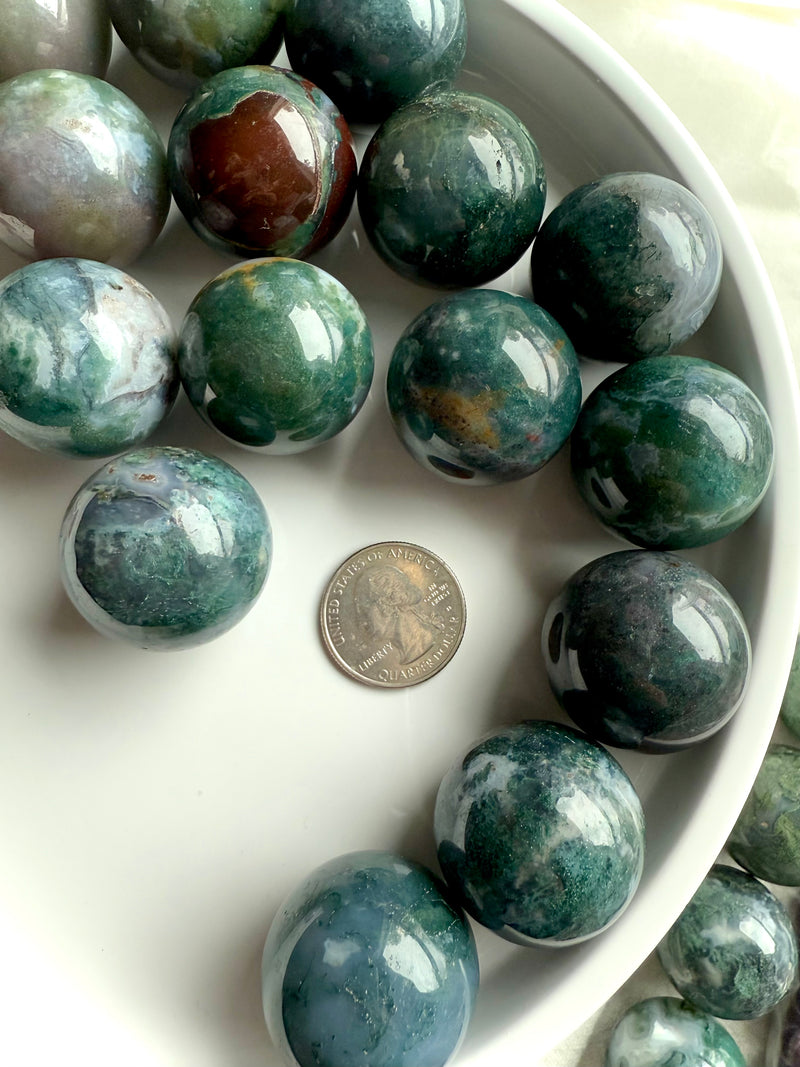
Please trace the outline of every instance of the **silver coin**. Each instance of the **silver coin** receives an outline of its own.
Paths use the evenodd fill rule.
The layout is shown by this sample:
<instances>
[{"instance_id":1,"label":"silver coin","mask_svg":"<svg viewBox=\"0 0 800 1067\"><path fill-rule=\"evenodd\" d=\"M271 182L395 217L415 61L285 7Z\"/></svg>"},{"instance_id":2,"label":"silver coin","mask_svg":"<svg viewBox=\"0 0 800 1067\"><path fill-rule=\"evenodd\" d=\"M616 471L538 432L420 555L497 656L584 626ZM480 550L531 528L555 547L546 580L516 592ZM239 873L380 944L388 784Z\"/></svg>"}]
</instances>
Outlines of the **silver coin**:
<instances>
[{"instance_id":1,"label":"silver coin","mask_svg":"<svg viewBox=\"0 0 800 1067\"><path fill-rule=\"evenodd\" d=\"M344 561L329 582L321 603L320 620L324 644L333 662L349 676L365 684L387 688L400 688L420 683L435 675L452 659L463 637L466 615L463 592L452 570L436 555L417 545L396 541L368 545Z\"/></svg>"}]
</instances>

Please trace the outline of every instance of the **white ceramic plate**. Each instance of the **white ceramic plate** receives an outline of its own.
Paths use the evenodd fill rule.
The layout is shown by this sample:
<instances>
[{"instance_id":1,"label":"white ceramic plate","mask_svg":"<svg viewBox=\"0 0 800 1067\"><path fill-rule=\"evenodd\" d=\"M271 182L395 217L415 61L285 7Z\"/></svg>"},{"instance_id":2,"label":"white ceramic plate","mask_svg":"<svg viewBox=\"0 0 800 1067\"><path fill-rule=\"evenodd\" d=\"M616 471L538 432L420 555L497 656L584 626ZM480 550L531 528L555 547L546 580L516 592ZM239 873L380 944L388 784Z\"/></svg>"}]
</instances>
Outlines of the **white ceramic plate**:
<instances>
[{"instance_id":1,"label":"white ceramic plate","mask_svg":"<svg viewBox=\"0 0 800 1067\"><path fill-rule=\"evenodd\" d=\"M299 457L267 458L229 447L182 402L156 440L213 450L240 468L261 492L274 524L275 559L269 582L255 609L228 635L195 651L146 653L101 638L77 617L60 589L56 545L61 516L78 484L98 465L38 455L7 439L0 441L3 693L0 717L0 1060L18 1067L275 1067L260 1008L259 962L264 936L280 900L312 867L340 852L364 848L396 849L433 866L432 809L437 783L452 760L489 727L521 717L562 717L547 687L537 643L544 608L565 579L588 559L623 546L591 520L571 487L564 453L530 481L486 490L447 484L418 468L396 439L385 411L382 382L392 347L407 322L438 295L396 278L372 253L355 217L316 263L338 275L362 303L376 331L376 385L363 411L339 439ZM600 40L551 0L472 0L466 84L507 102L530 127L546 159L551 202L600 173L626 169L655 170L689 184L709 207L721 231L727 266L717 308L687 351L725 363L749 382L766 403L774 421L778 461L773 487L758 514L735 535L692 555L717 575L741 603L752 633L755 663L747 699L728 728L701 748L666 757L620 755L643 799L648 823L648 860L640 890L624 916L601 937L567 950L521 949L478 930L483 979L476 1015L459 1064L530 1064L599 1007L651 951L715 859L749 788L771 733L797 633L800 509L795 481L798 447L795 387L788 346L765 275L731 201L695 144L644 83ZM437 676L411 689L381 692L342 677L327 659L317 632L318 605L327 579L341 561L361 546L390 538L417 542L447 560L463 584L468 606L467 634L453 662ZM208 250L174 211L160 241L129 270L165 302L177 325L199 286L232 262ZM147 110L165 137L183 97L148 77L118 48L109 77ZM527 259L494 285L527 293ZM23 264L9 253L0 253L0 275ZM612 368L586 367L587 388Z\"/></svg>"}]
</instances>

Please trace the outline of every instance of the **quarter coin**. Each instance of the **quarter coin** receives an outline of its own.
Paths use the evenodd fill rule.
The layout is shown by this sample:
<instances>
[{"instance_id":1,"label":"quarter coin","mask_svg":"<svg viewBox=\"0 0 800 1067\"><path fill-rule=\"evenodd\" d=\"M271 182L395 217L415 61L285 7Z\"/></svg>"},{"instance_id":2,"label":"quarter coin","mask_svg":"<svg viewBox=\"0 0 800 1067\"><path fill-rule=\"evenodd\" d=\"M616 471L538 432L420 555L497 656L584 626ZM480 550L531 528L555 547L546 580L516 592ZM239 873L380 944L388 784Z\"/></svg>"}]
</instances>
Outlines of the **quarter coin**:
<instances>
[{"instance_id":1,"label":"quarter coin","mask_svg":"<svg viewBox=\"0 0 800 1067\"><path fill-rule=\"evenodd\" d=\"M435 554L417 545L398 541L388 541L367 546L346 559L331 578L321 602L320 617L323 642L333 662L350 677L368 685L387 688L402 688L425 681L441 670L453 657L463 637L466 616L463 592L452 570Z\"/></svg>"}]
</instances>

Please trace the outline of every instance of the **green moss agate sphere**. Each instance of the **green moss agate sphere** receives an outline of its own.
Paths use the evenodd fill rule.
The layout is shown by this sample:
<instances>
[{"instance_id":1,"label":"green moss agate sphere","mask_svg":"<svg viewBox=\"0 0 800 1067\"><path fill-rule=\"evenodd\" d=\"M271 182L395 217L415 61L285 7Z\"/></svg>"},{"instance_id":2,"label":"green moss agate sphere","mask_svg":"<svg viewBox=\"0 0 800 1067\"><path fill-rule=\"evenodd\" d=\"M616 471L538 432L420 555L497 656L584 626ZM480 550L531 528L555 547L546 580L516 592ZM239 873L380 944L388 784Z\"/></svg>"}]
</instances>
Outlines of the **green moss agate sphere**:
<instances>
[{"instance_id":1,"label":"green moss agate sphere","mask_svg":"<svg viewBox=\"0 0 800 1067\"><path fill-rule=\"evenodd\" d=\"M603 747L571 728L547 721L527 721L498 730L478 742L443 778L436 799L434 825L439 861L446 879L463 905L478 922L510 941L526 945L567 945L598 935L620 916L639 884L644 859L644 816L639 799L625 771Z\"/></svg>"},{"instance_id":2,"label":"green moss agate sphere","mask_svg":"<svg viewBox=\"0 0 800 1067\"><path fill-rule=\"evenodd\" d=\"M610 1037L604 1067L747 1067L745 1057L731 1034L712 1016L675 997L658 996L641 1001L631 1006L618 1021Z\"/></svg>"},{"instance_id":3,"label":"green moss agate sphere","mask_svg":"<svg viewBox=\"0 0 800 1067\"><path fill-rule=\"evenodd\" d=\"M475 484L490 484L525 478L541 468L559 451L573 428L582 402L578 358L562 329L546 312L522 297L495 290L479 289L452 295L423 311L407 328L393 351L387 378L388 404L396 431L408 450L423 466L450 479L460 479Z\"/></svg>"},{"instance_id":4,"label":"green moss agate sphere","mask_svg":"<svg viewBox=\"0 0 800 1067\"><path fill-rule=\"evenodd\" d=\"M684 549L711 543L734 531L756 510L769 486L773 470L774 442L768 415L753 390L733 373L706 360L677 355L650 358L621 368L604 379L586 400L571 438L571 466L578 490L598 519L641 548Z\"/></svg>"},{"instance_id":5,"label":"green moss agate sphere","mask_svg":"<svg viewBox=\"0 0 800 1067\"><path fill-rule=\"evenodd\" d=\"M106 73L111 53L112 40L111 25L105 0L60 0L56 3L43 3L39 0L0 0L0 23L3 29L0 39L0 82L28 71L45 67L70 70L103 78Z\"/></svg>"},{"instance_id":6,"label":"green moss agate sphere","mask_svg":"<svg viewBox=\"0 0 800 1067\"><path fill-rule=\"evenodd\" d=\"M62 258L31 263L0 280L0 428L29 447L76 456L108 456L142 443L171 410L178 388L175 332L163 306L143 285L115 267L89 260Z\"/></svg>"},{"instance_id":7,"label":"green moss agate sphere","mask_svg":"<svg viewBox=\"0 0 800 1067\"><path fill-rule=\"evenodd\" d=\"M262 960L263 1007L271 1038L289 1062L305 1067L417 1067L422 1064L438 1067L451 1061L460 1046L470 1020L478 986L478 961L472 933L463 912L451 902L447 888L425 868L390 852L350 852L319 867L293 892L277 914L267 937Z\"/></svg>"},{"instance_id":8,"label":"green moss agate sphere","mask_svg":"<svg viewBox=\"0 0 800 1067\"><path fill-rule=\"evenodd\" d=\"M114 27L129 51L147 71L166 83L184 88L193 88L201 81L223 70L252 63L269 64L275 57L281 45L285 0L188 0L134 0L106 0Z\"/></svg>"},{"instance_id":9,"label":"green moss agate sphere","mask_svg":"<svg viewBox=\"0 0 800 1067\"><path fill-rule=\"evenodd\" d=\"M463 0L404 0L316 0L288 0L285 40L291 67L321 87L337 104L351 122L377 123L433 85L449 85L460 70L466 48L467 26Z\"/></svg>"},{"instance_id":10,"label":"green moss agate sphere","mask_svg":"<svg viewBox=\"0 0 800 1067\"><path fill-rule=\"evenodd\" d=\"M336 278L310 263L286 259L269 259L245 262L227 270L208 283L192 301L180 331L178 361L183 386L192 404L211 426L238 445L277 455L306 451L337 435L352 421L365 400L373 375L374 364L371 332L363 312L353 296Z\"/></svg>"},{"instance_id":11,"label":"green moss agate sphere","mask_svg":"<svg viewBox=\"0 0 800 1067\"><path fill-rule=\"evenodd\" d=\"M722 249L714 221L696 196L677 182L655 174L630 172L608 175L571 191L549 214L535 240L531 261L534 298L561 322L581 355L624 362L674 351L699 329L716 301L722 275Z\"/></svg>"},{"instance_id":12,"label":"green moss agate sphere","mask_svg":"<svg viewBox=\"0 0 800 1067\"><path fill-rule=\"evenodd\" d=\"M153 243L164 225L170 202L164 146L150 119L125 94L100 78L64 70L52 69L27 72L0 84L0 240L28 260L68 256L98 260L120 266L128 265Z\"/></svg>"},{"instance_id":13,"label":"green moss agate sphere","mask_svg":"<svg viewBox=\"0 0 800 1067\"><path fill-rule=\"evenodd\" d=\"M773 744L767 751L747 800L736 822L728 842L728 850L737 863L757 877L777 885L800 886L800 749L781 744Z\"/></svg>"},{"instance_id":14,"label":"green moss agate sphere","mask_svg":"<svg viewBox=\"0 0 800 1067\"><path fill-rule=\"evenodd\" d=\"M658 956L669 978L683 997L698 1008L720 1018L744 1020L763 1016L773 1009L797 982L798 952L792 921L786 908L765 885L748 873L724 864L715 864L683 912L659 945Z\"/></svg>"},{"instance_id":15,"label":"green moss agate sphere","mask_svg":"<svg viewBox=\"0 0 800 1067\"><path fill-rule=\"evenodd\" d=\"M252 485L237 470L218 458L192 450L169 447L153 447L131 451L110 461L83 483L69 506L61 528L61 557L63 585L76 608L100 633L151 649L181 649L204 643L226 632L252 608L267 578L272 554L271 528L262 502Z\"/></svg>"},{"instance_id":16,"label":"green moss agate sphere","mask_svg":"<svg viewBox=\"0 0 800 1067\"><path fill-rule=\"evenodd\" d=\"M576 724L599 742L650 752L673 751L705 740L721 728L739 708L750 671L751 652L747 626L733 598L713 576L698 565L671 552L631 550L607 554L582 567L565 584L546 611L542 633L542 650L550 683L556 697Z\"/></svg>"},{"instance_id":17,"label":"green moss agate sphere","mask_svg":"<svg viewBox=\"0 0 800 1067\"><path fill-rule=\"evenodd\" d=\"M378 253L395 271L418 282L446 288L463 288L479 285L501 275L519 260L533 239L543 214L546 191L545 174L541 155L529 131L512 112L499 103L479 94L454 89L428 92L393 113L376 131L366 150L359 173L358 206L367 235Z\"/></svg>"}]
</instances>

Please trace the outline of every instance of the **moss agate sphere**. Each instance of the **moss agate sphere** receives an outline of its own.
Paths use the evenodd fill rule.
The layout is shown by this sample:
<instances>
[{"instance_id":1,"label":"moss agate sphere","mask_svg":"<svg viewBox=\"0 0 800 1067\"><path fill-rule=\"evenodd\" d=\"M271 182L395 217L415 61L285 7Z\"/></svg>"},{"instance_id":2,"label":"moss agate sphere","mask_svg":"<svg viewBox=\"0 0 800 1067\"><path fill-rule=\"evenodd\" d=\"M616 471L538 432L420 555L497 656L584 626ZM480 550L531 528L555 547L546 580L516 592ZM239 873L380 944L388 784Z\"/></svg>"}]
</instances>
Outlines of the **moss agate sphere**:
<instances>
[{"instance_id":1,"label":"moss agate sphere","mask_svg":"<svg viewBox=\"0 0 800 1067\"><path fill-rule=\"evenodd\" d=\"M109 456L145 441L170 411L178 389L175 334L165 309L145 287L119 269L89 260L62 258L31 263L0 280L0 428L29 447L75 456Z\"/></svg>"},{"instance_id":2,"label":"moss agate sphere","mask_svg":"<svg viewBox=\"0 0 800 1067\"><path fill-rule=\"evenodd\" d=\"M547 609L543 623L542 649L550 684L557 699L578 726L602 743L649 752L673 751L707 739L729 721L741 703L750 670L751 648L746 624L733 598L712 575L696 564L673 553L633 550L608 554L587 564L571 577Z\"/></svg>"},{"instance_id":3,"label":"moss agate sphere","mask_svg":"<svg viewBox=\"0 0 800 1067\"><path fill-rule=\"evenodd\" d=\"M292 68L320 86L333 99L351 122L377 123L433 85L449 85L460 70L466 49L467 25L463 0L404 0L324 0L288 0L285 44Z\"/></svg>"},{"instance_id":4,"label":"moss agate sphere","mask_svg":"<svg viewBox=\"0 0 800 1067\"><path fill-rule=\"evenodd\" d=\"M284 903L270 928L262 959L263 1009L272 1040L289 1062L305 1067L438 1067L449 1062L459 1049L471 1016L479 982L478 959L470 927L462 911L451 902L443 884L426 869L399 856L382 852L355 852L319 866Z\"/></svg>"},{"instance_id":5,"label":"moss agate sphere","mask_svg":"<svg viewBox=\"0 0 800 1067\"><path fill-rule=\"evenodd\" d=\"M388 404L396 431L411 454L425 467L448 478L468 481L472 484L492 484L527 477L545 465L565 443L577 418L582 397L578 359L565 333L548 314L524 298L496 290L480 289L452 295L426 309L409 325L393 351L387 379Z\"/></svg>"},{"instance_id":6,"label":"moss agate sphere","mask_svg":"<svg viewBox=\"0 0 800 1067\"><path fill-rule=\"evenodd\" d=\"M192 450L169 447L153 447L131 451L112 460L84 482L69 506L61 528L61 557L63 585L76 608L101 634L152 649L183 649L209 641L230 629L252 608L266 580L272 555L271 527L262 503L253 486L235 469L218 458Z\"/></svg>"},{"instance_id":7,"label":"moss agate sphere","mask_svg":"<svg viewBox=\"0 0 800 1067\"><path fill-rule=\"evenodd\" d=\"M649 549L687 549L716 541L739 527L757 508L767 491L773 471L774 447L770 418L750 386L724 367L693 357L676 355L650 358L624 367L604 379L585 401L571 438L571 465L578 491L596 516L628 541Z\"/></svg>"},{"instance_id":8,"label":"moss agate sphere","mask_svg":"<svg viewBox=\"0 0 800 1067\"><path fill-rule=\"evenodd\" d=\"M252 63L269 64L275 57L281 45L285 0L193 0L107 0L112 21L120 38L137 61L150 73L166 83L183 88L193 89L202 81L222 70Z\"/></svg>"},{"instance_id":9,"label":"moss agate sphere","mask_svg":"<svg viewBox=\"0 0 800 1067\"><path fill-rule=\"evenodd\" d=\"M733 859L753 875L775 885L800 886L800 749L782 744L773 744L767 751L750 793L738 817L728 841L728 850Z\"/></svg>"},{"instance_id":10,"label":"moss agate sphere","mask_svg":"<svg viewBox=\"0 0 800 1067\"><path fill-rule=\"evenodd\" d=\"M110 21L105 0L60 0L56 3L48 3L41 0L0 0L0 23L2 30L0 37L0 82L33 69L54 68L70 70L103 78L106 73L111 53L112 35Z\"/></svg>"},{"instance_id":11,"label":"moss agate sphere","mask_svg":"<svg viewBox=\"0 0 800 1067\"><path fill-rule=\"evenodd\" d=\"M0 84L0 240L25 258L81 257L124 266L131 263L154 242L165 222L170 202L164 147L151 121L123 92L99 78L75 72L54 69L30 71Z\"/></svg>"},{"instance_id":12,"label":"moss agate sphere","mask_svg":"<svg viewBox=\"0 0 800 1067\"><path fill-rule=\"evenodd\" d=\"M519 260L532 241L543 214L547 184L541 155L529 131L512 112L497 102L479 94L456 90L429 91L393 113L376 131L365 152L358 179L358 207L367 235L379 255L398 273L417 282L449 289L477 286L501 275Z\"/></svg>"},{"instance_id":13,"label":"moss agate sphere","mask_svg":"<svg viewBox=\"0 0 800 1067\"><path fill-rule=\"evenodd\" d=\"M293 72L270 66L248 65L225 70L201 83L183 106L173 123L167 150L170 186L178 207L194 231L212 248L242 257L273 256L308 256L332 240L345 223L355 195L357 168L352 136L340 112L320 89Z\"/></svg>"},{"instance_id":14,"label":"moss agate sphere","mask_svg":"<svg viewBox=\"0 0 800 1067\"><path fill-rule=\"evenodd\" d=\"M467 911L480 923L510 941L525 945L569 945L597 935L617 919L634 895L642 873L644 853L644 816L639 799L625 771L603 747L571 728L547 721L527 721L495 731L484 738L450 768L438 790L433 821L439 862L446 879Z\"/></svg>"},{"instance_id":15,"label":"moss agate sphere","mask_svg":"<svg viewBox=\"0 0 800 1067\"><path fill-rule=\"evenodd\" d=\"M765 885L748 873L724 864L715 864L685 909L658 947L658 956L668 976L680 994L696 1007L719 1018L745 1020L761 1017L775 1008L797 981L798 949L791 918L786 908Z\"/></svg>"},{"instance_id":16,"label":"moss agate sphere","mask_svg":"<svg viewBox=\"0 0 800 1067\"><path fill-rule=\"evenodd\" d=\"M718 294L722 270L722 246L712 217L693 193L675 181L655 174L628 172L606 176L572 191L550 212L535 240L531 262L534 298L564 326L580 355L625 362L675 351L698 330L710 312Z\"/></svg>"},{"instance_id":17,"label":"moss agate sphere","mask_svg":"<svg viewBox=\"0 0 800 1067\"><path fill-rule=\"evenodd\" d=\"M179 341L179 367L184 389L195 408L212 427L240 446L280 455L308 450L335 436L351 422L364 402L372 380L374 365L371 332L362 310L350 292L334 277L308 262L286 259L265 259L238 264L209 282L192 301L181 329Z\"/></svg>"},{"instance_id":18,"label":"moss agate sphere","mask_svg":"<svg viewBox=\"0 0 800 1067\"><path fill-rule=\"evenodd\" d=\"M658 996L641 1001L631 1006L618 1021L610 1037L604 1067L748 1067L745 1058L737 1043L725 1027L710 1015L675 997Z\"/></svg>"}]
</instances>

